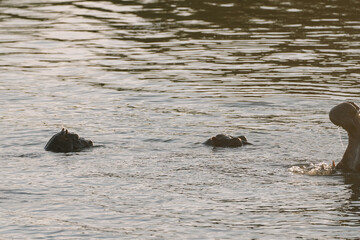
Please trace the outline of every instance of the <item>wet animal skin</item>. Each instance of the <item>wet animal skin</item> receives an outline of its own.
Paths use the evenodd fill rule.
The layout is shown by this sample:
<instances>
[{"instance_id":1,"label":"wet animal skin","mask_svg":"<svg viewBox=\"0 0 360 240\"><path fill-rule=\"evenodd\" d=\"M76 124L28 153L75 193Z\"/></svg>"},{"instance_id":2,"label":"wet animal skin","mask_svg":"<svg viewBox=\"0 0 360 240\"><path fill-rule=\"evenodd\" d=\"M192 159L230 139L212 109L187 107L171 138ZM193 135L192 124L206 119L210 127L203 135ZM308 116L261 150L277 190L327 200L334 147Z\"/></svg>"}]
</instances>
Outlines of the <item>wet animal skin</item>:
<instances>
[{"instance_id":1,"label":"wet animal skin","mask_svg":"<svg viewBox=\"0 0 360 240\"><path fill-rule=\"evenodd\" d=\"M77 134L68 132L68 131L63 128L60 132L54 135L48 142L45 147L46 152L47 151L58 152L65 152L63 153L72 152L77 152L87 148L93 147L93 142L90 140L85 140L84 138L80 138Z\"/></svg>"},{"instance_id":2,"label":"wet animal skin","mask_svg":"<svg viewBox=\"0 0 360 240\"><path fill-rule=\"evenodd\" d=\"M247 138L244 136L233 137L233 136L223 134L219 134L215 136L210 138L206 141L203 143L206 145L216 147L240 147L246 145L252 145L252 144L248 142Z\"/></svg>"},{"instance_id":3,"label":"wet animal skin","mask_svg":"<svg viewBox=\"0 0 360 240\"><path fill-rule=\"evenodd\" d=\"M347 131L348 137L348 145L342 158L340 162L336 165L336 169L340 169L344 171L360 172L360 119L359 106L352 102L346 102L338 105L332 108L329 113L329 117L332 123L336 125L341 127Z\"/></svg>"}]
</instances>

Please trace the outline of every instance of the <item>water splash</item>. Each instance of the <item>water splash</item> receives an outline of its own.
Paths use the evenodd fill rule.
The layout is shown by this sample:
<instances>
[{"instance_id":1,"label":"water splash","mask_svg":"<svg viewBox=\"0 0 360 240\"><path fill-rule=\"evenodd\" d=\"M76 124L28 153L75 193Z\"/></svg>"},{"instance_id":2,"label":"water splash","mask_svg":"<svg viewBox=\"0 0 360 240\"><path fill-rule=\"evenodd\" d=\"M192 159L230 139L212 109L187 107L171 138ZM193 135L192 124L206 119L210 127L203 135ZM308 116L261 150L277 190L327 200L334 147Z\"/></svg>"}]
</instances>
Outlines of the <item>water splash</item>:
<instances>
[{"instance_id":1,"label":"water splash","mask_svg":"<svg viewBox=\"0 0 360 240\"><path fill-rule=\"evenodd\" d=\"M321 163L305 165L301 166L294 166L289 168L289 171L293 173L300 174L308 175L313 176L325 176L332 175L335 171L335 163L333 162L332 164L328 164L324 162L321 162Z\"/></svg>"}]
</instances>

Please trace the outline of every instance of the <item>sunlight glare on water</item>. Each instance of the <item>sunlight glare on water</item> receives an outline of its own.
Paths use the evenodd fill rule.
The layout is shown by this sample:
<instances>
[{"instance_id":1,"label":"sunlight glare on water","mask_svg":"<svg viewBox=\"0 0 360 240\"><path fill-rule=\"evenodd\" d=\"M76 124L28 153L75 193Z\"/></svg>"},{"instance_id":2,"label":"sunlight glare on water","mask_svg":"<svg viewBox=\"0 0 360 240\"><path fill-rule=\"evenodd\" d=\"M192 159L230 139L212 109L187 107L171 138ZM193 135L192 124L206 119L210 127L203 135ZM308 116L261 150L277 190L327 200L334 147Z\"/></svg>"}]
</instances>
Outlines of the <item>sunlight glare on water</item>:
<instances>
[{"instance_id":1,"label":"sunlight glare on water","mask_svg":"<svg viewBox=\"0 0 360 240\"><path fill-rule=\"evenodd\" d=\"M0 239L281 239L357 239L360 222L359 199L359 177L355 174L333 173L331 161L339 162L346 147L344 130L340 133L328 118L329 109L343 101L358 102L359 84L359 3L339 1L257 1L125 0L86 1L80 0L22 0L18 1L0 0L0 120L1 124L0 225ZM43 150L47 141L64 127L94 142L96 147L87 151L72 153L53 153ZM215 149L200 144L218 133L247 136L252 145L231 149Z\"/></svg>"}]
</instances>

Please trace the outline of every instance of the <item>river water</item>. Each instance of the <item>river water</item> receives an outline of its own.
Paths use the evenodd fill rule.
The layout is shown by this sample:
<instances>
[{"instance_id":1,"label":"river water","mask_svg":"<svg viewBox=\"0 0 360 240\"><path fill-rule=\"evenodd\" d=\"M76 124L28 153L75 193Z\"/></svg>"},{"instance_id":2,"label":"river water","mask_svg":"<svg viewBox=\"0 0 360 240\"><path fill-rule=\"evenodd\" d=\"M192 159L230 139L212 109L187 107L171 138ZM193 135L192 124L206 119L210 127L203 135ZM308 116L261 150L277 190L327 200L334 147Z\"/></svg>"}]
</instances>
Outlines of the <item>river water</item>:
<instances>
[{"instance_id":1,"label":"river water","mask_svg":"<svg viewBox=\"0 0 360 240\"><path fill-rule=\"evenodd\" d=\"M205 1L181 0L115 0L93 1L71 0L0 0L0 150L0 239L302 239L357 239L360 235L360 176L337 173L324 176L311 176L291 169L339 162L347 144L347 135L328 120L328 111L342 101L358 101L360 86L360 3L356 1L209 0ZM46 142L63 127L93 141L97 147L80 153L63 154L43 151ZM235 149L214 149L200 144L208 138L219 133L247 136L254 145Z\"/></svg>"}]
</instances>

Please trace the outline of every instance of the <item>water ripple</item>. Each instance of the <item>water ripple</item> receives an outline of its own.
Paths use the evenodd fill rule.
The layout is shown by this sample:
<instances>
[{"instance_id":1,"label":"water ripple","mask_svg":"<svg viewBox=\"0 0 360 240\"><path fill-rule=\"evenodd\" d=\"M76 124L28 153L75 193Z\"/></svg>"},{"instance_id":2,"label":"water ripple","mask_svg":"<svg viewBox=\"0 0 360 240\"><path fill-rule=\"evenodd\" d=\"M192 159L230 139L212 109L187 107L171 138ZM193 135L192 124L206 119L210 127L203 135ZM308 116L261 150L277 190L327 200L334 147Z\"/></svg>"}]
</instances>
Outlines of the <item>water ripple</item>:
<instances>
[{"instance_id":1,"label":"water ripple","mask_svg":"<svg viewBox=\"0 0 360 240\"><path fill-rule=\"evenodd\" d=\"M76 238L138 238L235 239L240 236L251 239L283 239L285 231L295 238L333 239L358 237L359 188L358 177L338 174L316 177L291 172L311 173L312 169L329 170L323 162L340 161L344 148L338 137L338 132L328 119L328 110L341 101L357 101L359 89L359 4L355 2L333 1L243 1L137 0L117 1L55 0L47 1L27 0L17 2L2 0L0 4L0 65L2 69L0 73L1 177L0 181L1 237L10 239L35 238L71 239ZM42 150L50 137L63 127L93 140L98 147L91 151L73 154L55 154ZM254 146L238 149L214 149L199 144L218 133L247 136ZM341 131L344 140L347 133Z\"/></svg>"}]
</instances>

